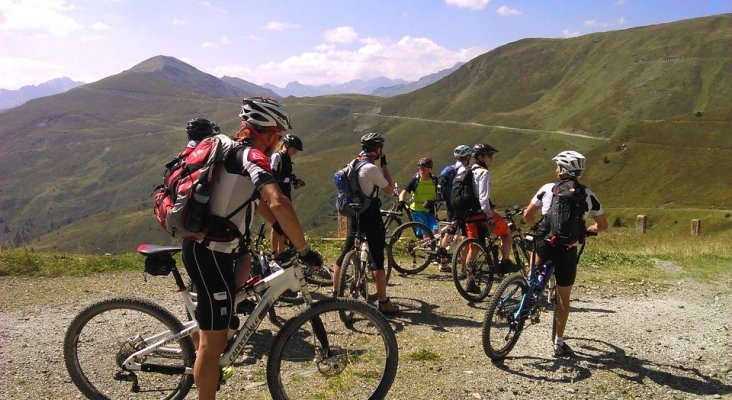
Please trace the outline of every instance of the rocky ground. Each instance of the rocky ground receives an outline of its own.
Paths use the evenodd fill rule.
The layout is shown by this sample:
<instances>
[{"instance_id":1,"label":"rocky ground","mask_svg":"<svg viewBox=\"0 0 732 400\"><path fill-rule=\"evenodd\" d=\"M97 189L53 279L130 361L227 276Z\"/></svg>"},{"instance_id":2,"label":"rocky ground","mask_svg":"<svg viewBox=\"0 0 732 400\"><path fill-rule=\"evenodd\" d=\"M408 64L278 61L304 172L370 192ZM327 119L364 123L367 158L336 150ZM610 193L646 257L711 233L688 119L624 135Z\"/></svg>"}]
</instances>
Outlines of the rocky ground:
<instances>
[{"instance_id":1,"label":"rocky ground","mask_svg":"<svg viewBox=\"0 0 732 400\"><path fill-rule=\"evenodd\" d=\"M450 277L433 267L415 276L393 278L390 294L403 311L391 320L399 341L400 365L389 399L496 399L508 398L649 399L732 399L732 310L729 281L713 285L682 280L665 284L600 287L583 285L579 276L566 337L578 356L573 359L554 359L549 339L551 327L548 315L538 324L527 328L509 357L502 364L492 364L482 351L481 330L486 304L468 304L458 296ZM177 297L169 279L148 277L145 283L141 272L87 277L39 278L0 278L0 399L74 399L82 397L69 378L63 363L63 336L73 316L92 301L108 297L133 294L154 299L175 310ZM247 357L220 392L220 398L268 398L261 359ZM265 321L260 332L265 338L278 328ZM434 356L427 359L414 356L425 352Z\"/></svg>"}]
</instances>

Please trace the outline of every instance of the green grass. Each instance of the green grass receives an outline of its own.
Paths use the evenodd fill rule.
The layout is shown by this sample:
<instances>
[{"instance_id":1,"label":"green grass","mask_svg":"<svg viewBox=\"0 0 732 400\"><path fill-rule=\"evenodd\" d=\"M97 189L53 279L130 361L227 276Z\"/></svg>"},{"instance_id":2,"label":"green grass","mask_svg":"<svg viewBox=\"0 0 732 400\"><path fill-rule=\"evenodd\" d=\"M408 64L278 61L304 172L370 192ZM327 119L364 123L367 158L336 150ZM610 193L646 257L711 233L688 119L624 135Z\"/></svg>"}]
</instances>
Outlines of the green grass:
<instances>
[{"instance_id":1,"label":"green grass","mask_svg":"<svg viewBox=\"0 0 732 400\"><path fill-rule=\"evenodd\" d=\"M422 348L414 351L406 355L406 359L413 361L436 361L440 359L439 354L427 349Z\"/></svg>"}]
</instances>

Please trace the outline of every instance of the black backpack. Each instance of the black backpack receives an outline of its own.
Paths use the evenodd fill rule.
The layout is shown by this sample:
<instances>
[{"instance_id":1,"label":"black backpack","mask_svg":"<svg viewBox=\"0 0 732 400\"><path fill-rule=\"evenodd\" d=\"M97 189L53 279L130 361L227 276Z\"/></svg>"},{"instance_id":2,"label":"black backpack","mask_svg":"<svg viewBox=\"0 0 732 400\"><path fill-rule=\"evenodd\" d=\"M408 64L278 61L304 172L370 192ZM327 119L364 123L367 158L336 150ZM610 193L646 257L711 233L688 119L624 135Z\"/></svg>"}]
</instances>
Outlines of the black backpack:
<instances>
[{"instance_id":1,"label":"black backpack","mask_svg":"<svg viewBox=\"0 0 732 400\"><path fill-rule=\"evenodd\" d=\"M586 231L584 216L587 210L585 187L579 183L576 179L564 179L554 185L552 191L553 195L549 210L542 221L542 229L548 241L553 244L568 245L579 242L580 243L584 242Z\"/></svg>"},{"instance_id":2,"label":"black backpack","mask_svg":"<svg viewBox=\"0 0 732 400\"><path fill-rule=\"evenodd\" d=\"M472 168L467 168L465 174L456 176L453 180L450 201L456 221L463 223L468 216L476 213L481 210L480 203L475 193L473 181L473 172Z\"/></svg>"}]
</instances>

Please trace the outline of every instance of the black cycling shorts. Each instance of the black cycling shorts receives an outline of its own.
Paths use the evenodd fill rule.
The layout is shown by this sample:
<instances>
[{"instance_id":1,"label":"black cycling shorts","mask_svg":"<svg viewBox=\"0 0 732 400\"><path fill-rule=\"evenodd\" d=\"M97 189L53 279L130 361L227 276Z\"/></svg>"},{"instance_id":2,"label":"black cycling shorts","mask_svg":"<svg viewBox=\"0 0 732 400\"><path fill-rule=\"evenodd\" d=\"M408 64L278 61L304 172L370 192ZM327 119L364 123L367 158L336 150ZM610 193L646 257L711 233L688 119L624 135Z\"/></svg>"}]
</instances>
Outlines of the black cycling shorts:
<instances>
[{"instance_id":1,"label":"black cycling shorts","mask_svg":"<svg viewBox=\"0 0 732 400\"><path fill-rule=\"evenodd\" d=\"M577 247L573 247L569 249L563 246L553 246L543 241L539 241L537 251L542 260L551 260L555 267L555 277L558 286L573 286L575 282L577 270Z\"/></svg>"},{"instance_id":2,"label":"black cycling shorts","mask_svg":"<svg viewBox=\"0 0 732 400\"><path fill-rule=\"evenodd\" d=\"M184 240L182 244L182 257L186 269L197 290L198 301L195 316L201 330L217 330L228 329L233 315L235 295L235 276L234 271L236 254L216 252L199 243L189 240Z\"/></svg>"}]
</instances>

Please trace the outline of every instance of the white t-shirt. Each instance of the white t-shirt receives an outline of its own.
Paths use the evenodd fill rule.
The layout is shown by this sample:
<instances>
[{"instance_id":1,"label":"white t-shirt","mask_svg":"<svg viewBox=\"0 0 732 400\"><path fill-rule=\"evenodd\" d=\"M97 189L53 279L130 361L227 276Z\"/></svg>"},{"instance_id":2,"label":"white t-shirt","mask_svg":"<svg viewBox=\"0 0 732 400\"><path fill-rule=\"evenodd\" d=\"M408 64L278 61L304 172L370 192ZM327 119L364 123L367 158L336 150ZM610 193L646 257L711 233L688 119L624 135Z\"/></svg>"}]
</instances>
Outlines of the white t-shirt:
<instances>
[{"instance_id":1,"label":"white t-shirt","mask_svg":"<svg viewBox=\"0 0 732 400\"><path fill-rule=\"evenodd\" d=\"M362 191L367 197L373 193L373 197L378 197L374 190L375 186L381 188L387 187L388 183L381 170L375 165L371 163L367 163L358 170L359 176L359 183Z\"/></svg>"},{"instance_id":2,"label":"white t-shirt","mask_svg":"<svg viewBox=\"0 0 732 400\"><path fill-rule=\"evenodd\" d=\"M548 213L553 195L552 190L557 182L553 183L548 183L542 186L539 190L532 198L530 203L535 206L540 207L542 215L546 215ZM598 216L604 214L601 204L591 189L585 187L587 210L588 210L582 218L587 218L587 215Z\"/></svg>"}]
</instances>

